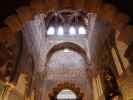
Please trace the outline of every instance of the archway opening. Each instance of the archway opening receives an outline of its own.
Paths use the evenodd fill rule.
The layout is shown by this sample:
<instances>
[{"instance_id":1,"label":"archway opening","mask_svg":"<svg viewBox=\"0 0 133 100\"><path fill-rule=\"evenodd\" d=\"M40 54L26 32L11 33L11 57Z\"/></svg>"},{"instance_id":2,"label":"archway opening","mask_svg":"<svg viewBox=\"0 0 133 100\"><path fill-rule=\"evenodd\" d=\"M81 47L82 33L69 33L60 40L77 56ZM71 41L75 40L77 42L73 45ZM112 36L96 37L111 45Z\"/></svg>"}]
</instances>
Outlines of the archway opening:
<instances>
[{"instance_id":1,"label":"archway opening","mask_svg":"<svg viewBox=\"0 0 133 100\"><path fill-rule=\"evenodd\" d=\"M64 89L62 90L57 94L56 99L59 100L77 100L78 97L77 96L75 92L69 89Z\"/></svg>"},{"instance_id":2,"label":"archway opening","mask_svg":"<svg viewBox=\"0 0 133 100\"><path fill-rule=\"evenodd\" d=\"M56 86L58 87L54 87L51 92L50 91L48 95L50 99L51 100L88 100L86 99L87 97L86 98L87 95L83 93L86 93L82 91L82 87L76 87L78 86L72 83L66 82L65 83L61 83Z\"/></svg>"}]
</instances>

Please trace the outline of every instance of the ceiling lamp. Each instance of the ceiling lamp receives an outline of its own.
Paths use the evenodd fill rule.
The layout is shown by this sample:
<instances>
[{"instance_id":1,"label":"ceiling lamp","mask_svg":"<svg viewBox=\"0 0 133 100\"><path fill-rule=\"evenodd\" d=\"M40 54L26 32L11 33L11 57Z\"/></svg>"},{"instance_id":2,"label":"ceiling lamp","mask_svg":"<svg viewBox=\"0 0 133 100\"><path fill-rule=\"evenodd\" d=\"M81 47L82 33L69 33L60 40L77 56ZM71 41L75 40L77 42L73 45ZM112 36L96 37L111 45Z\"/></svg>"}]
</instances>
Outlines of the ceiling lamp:
<instances>
[{"instance_id":1,"label":"ceiling lamp","mask_svg":"<svg viewBox=\"0 0 133 100\"><path fill-rule=\"evenodd\" d=\"M79 35L83 35L87 34L86 30L84 26L80 26L78 29L78 31Z\"/></svg>"},{"instance_id":2,"label":"ceiling lamp","mask_svg":"<svg viewBox=\"0 0 133 100\"><path fill-rule=\"evenodd\" d=\"M69 34L72 35L76 35L76 30L74 26L71 26L69 30Z\"/></svg>"},{"instance_id":3,"label":"ceiling lamp","mask_svg":"<svg viewBox=\"0 0 133 100\"><path fill-rule=\"evenodd\" d=\"M47 35L54 35L55 33L55 28L52 26L50 26L47 31Z\"/></svg>"},{"instance_id":4,"label":"ceiling lamp","mask_svg":"<svg viewBox=\"0 0 133 100\"><path fill-rule=\"evenodd\" d=\"M62 26L59 26L58 28L57 35L61 36L64 35L64 30Z\"/></svg>"}]
</instances>

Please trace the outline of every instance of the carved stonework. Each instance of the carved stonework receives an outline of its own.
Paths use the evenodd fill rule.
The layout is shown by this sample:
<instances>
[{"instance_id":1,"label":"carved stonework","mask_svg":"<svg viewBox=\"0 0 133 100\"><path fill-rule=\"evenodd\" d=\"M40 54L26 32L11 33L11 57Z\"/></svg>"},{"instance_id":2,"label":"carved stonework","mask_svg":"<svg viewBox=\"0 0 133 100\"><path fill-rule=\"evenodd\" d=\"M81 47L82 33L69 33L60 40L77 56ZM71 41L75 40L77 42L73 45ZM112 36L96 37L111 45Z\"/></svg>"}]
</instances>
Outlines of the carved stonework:
<instances>
[{"instance_id":1,"label":"carved stonework","mask_svg":"<svg viewBox=\"0 0 133 100\"><path fill-rule=\"evenodd\" d=\"M111 48L115 45L114 42L115 42L113 38L113 37L110 36L105 42L103 46L100 51L99 55L98 56L97 62L98 70L101 76L102 84L105 97L105 98L109 99L113 97L113 96L117 96L119 95L120 97L120 93L116 80L117 74L116 67L114 63L113 58L111 52Z\"/></svg>"},{"instance_id":2,"label":"carved stonework","mask_svg":"<svg viewBox=\"0 0 133 100\"><path fill-rule=\"evenodd\" d=\"M128 47L128 48L125 53L125 57L127 58L131 65L133 65L133 40L132 42Z\"/></svg>"},{"instance_id":3,"label":"carved stonework","mask_svg":"<svg viewBox=\"0 0 133 100\"><path fill-rule=\"evenodd\" d=\"M4 42L6 43L0 43L0 80L7 81L9 81L11 78L13 70L15 65L16 54L15 47L16 49L15 45L13 45L9 46L8 43Z\"/></svg>"},{"instance_id":4,"label":"carved stonework","mask_svg":"<svg viewBox=\"0 0 133 100\"><path fill-rule=\"evenodd\" d=\"M95 70L101 73L102 79L103 77L104 91L105 95L112 97L118 93L118 89L115 77L117 76L114 62L111 53L111 49L115 44L115 35L113 29L117 32L118 37L116 38L126 42L127 40L128 44L132 39L130 36L133 31L133 27L127 25L129 19L127 15L122 14L115 9L112 5L106 4L101 4L99 1L101 0L79 0L77 3L77 0L32 0L30 5L24 6L17 9L15 15L12 15L6 18L4 22L7 26L7 27L0 29L0 80L7 81L11 80L12 77L16 77L16 72L20 73L21 71L17 69L20 62L21 54L18 54L19 58L17 58L16 44L8 46L8 43L1 43L1 41L13 41L19 30L23 31L23 35L25 40L25 45L27 45L28 50L26 51L30 52L33 57L34 66L33 70L29 68L33 65L26 66L26 71L28 72L32 71L29 76L27 80L28 84L26 85L29 86L26 94L30 93L33 88L36 88L36 95L39 100L47 99L46 98L40 99L46 93L44 93L47 88L44 86L50 86L54 83L53 80L59 81L64 81L68 80L83 84L83 86L90 87L91 85L87 84L92 81L90 79L88 83L88 78L93 77L92 70L95 72ZM82 26L87 30L87 35L81 36L80 38L80 34L76 35L75 37L70 35L68 30L69 30L68 26ZM53 35L53 37L47 34L48 29L52 26L56 26L55 28L59 27L60 25L66 28L64 37L58 34ZM59 92L58 89L68 88L73 89L74 86L75 91L81 92L80 88L76 88L73 84L66 85L70 83L66 83L59 85L59 88L53 88L53 94ZM127 51L126 56L131 64L133 64L133 42L129 47ZM97 62L93 61L92 57L99 50L97 57ZM96 63L97 67L96 69L90 65L92 62ZM90 88L85 92L89 95L92 94L87 91L92 91L92 89ZM66 53L65 49L70 49L70 52L66 52L70 54L63 54ZM84 49L82 53L80 48L75 49L78 46ZM23 70L26 65L22 60ZM27 63L31 62L26 57ZM83 92L78 94L83 97ZM44 85L45 80L49 82ZM50 79L53 83L49 84ZM55 51L63 50L60 52L55 52ZM58 49L56 45L60 45ZM55 49L51 49L54 47L55 45ZM53 53L49 53L51 50ZM56 32L54 33L58 33L59 30ZM86 98L82 100L87 100ZM50 54L50 56L46 55ZM86 83L84 86L84 82ZM14 42L17 43L17 41Z\"/></svg>"},{"instance_id":5,"label":"carved stonework","mask_svg":"<svg viewBox=\"0 0 133 100\"><path fill-rule=\"evenodd\" d=\"M116 77L117 75L116 70L112 55L111 54L111 47L113 46L113 42L112 42L110 43L111 40L114 41L111 39L112 40L108 39L110 40L106 41L105 42L102 49L101 50L99 54L99 56L97 60L99 69L101 70L105 68L111 68L111 69L115 75Z\"/></svg>"},{"instance_id":6,"label":"carved stonework","mask_svg":"<svg viewBox=\"0 0 133 100\"><path fill-rule=\"evenodd\" d=\"M80 88L81 87L77 87L75 84L67 82L63 82L65 83L58 84L56 87L55 86L49 94L48 94L51 99L49 100L51 100L55 99L59 92L64 89L68 89L66 88L73 90L76 94L76 95L80 97L78 97L79 99L77 100L82 100L80 99L85 100L87 100L84 93Z\"/></svg>"}]
</instances>

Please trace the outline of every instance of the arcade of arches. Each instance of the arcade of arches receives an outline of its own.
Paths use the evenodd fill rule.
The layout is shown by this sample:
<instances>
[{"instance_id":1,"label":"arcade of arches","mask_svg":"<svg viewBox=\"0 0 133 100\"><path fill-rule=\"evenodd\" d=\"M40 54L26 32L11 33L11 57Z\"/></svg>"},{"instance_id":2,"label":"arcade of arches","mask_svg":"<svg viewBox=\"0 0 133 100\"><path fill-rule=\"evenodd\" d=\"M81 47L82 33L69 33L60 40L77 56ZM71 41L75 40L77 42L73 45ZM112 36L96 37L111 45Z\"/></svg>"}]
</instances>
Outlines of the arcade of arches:
<instances>
[{"instance_id":1,"label":"arcade of arches","mask_svg":"<svg viewBox=\"0 0 133 100\"><path fill-rule=\"evenodd\" d=\"M132 100L133 98L133 30L133 26L128 25L129 17L126 15L120 12L110 4L105 4L101 2L103 0L83 0L79 1L75 0L32 0L30 4L21 7L16 10L16 15L12 15L7 17L4 22L7 26L0 29L0 96L0 100Z\"/></svg>"}]
</instances>

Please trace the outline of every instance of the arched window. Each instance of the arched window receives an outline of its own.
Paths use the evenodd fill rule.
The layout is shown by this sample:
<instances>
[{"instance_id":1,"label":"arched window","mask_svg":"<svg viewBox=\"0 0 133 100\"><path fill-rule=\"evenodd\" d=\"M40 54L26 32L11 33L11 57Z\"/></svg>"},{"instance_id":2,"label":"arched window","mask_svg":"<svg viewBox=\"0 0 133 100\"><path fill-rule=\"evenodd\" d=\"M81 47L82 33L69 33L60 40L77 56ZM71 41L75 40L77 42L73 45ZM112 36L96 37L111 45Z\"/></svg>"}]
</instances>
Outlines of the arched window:
<instances>
[{"instance_id":1,"label":"arched window","mask_svg":"<svg viewBox=\"0 0 133 100\"><path fill-rule=\"evenodd\" d=\"M58 37L63 36L83 36L87 35L88 19L87 13L86 13L82 11L78 12L80 11L63 10L61 11L53 12L49 12L46 17L45 19L47 32L47 34L46 32L47 36L60 36Z\"/></svg>"},{"instance_id":2,"label":"arched window","mask_svg":"<svg viewBox=\"0 0 133 100\"><path fill-rule=\"evenodd\" d=\"M60 91L56 98L58 100L76 100L77 99L77 95L71 90L67 89L62 89L64 90Z\"/></svg>"}]
</instances>

